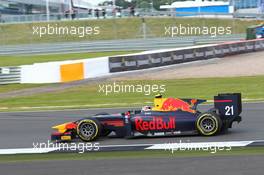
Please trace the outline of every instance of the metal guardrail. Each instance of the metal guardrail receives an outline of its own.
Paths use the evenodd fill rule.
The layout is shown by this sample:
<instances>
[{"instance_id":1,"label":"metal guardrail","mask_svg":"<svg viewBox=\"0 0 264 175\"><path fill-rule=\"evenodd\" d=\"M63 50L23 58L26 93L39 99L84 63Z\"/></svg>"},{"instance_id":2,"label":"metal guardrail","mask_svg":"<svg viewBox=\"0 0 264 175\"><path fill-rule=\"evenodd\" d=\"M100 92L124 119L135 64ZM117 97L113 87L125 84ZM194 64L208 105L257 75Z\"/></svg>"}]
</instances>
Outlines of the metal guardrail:
<instances>
[{"instance_id":1,"label":"metal guardrail","mask_svg":"<svg viewBox=\"0 0 264 175\"><path fill-rule=\"evenodd\" d=\"M245 38L247 36L244 34L235 34L231 35L226 35L214 37L206 36L193 36L166 38L160 38L134 39L118 40L81 42L56 43L48 44L35 44L12 46L0 46L0 55L8 55L29 54L35 54L68 53L91 52L106 51L110 51L133 50L146 50L166 48L173 48L187 46L191 46L199 44L217 43L229 41L235 41L240 40Z\"/></svg>"},{"instance_id":2,"label":"metal guardrail","mask_svg":"<svg viewBox=\"0 0 264 175\"><path fill-rule=\"evenodd\" d=\"M21 77L21 68L19 67L0 67L0 85L11 84L20 83Z\"/></svg>"},{"instance_id":3,"label":"metal guardrail","mask_svg":"<svg viewBox=\"0 0 264 175\"><path fill-rule=\"evenodd\" d=\"M168 65L177 64L187 62L202 60L219 57L223 57L229 55L239 54L244 53L257 51L264 50L264 39L260 39L258 40L231 42L228 43L210 46L206 46L187 48L162 52L157 52L126 56L117 56L109 57L109 64L110 72L119 72L143 69Z\"/></svg>"}]
</instances>

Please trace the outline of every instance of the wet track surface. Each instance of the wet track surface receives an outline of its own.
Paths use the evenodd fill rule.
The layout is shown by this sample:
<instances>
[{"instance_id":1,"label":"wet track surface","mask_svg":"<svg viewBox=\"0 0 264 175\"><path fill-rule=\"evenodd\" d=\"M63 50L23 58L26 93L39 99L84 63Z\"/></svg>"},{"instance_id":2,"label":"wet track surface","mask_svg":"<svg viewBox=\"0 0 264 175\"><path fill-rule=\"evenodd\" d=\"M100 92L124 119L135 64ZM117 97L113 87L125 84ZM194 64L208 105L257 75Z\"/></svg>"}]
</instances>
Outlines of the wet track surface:
<instances>
[{"instance_id":1,"label":"wet track surface","mask_svg":"<svg viewBox=\"0 0 264 175\"><path fill-rule=\"evenodd\" d=\"M83 117L90 116L102 112L114 113L127 111L127 109L109 109L83 110L61 111L39 112L24 112L4 113L0 113L0 149L15 148L33 148L33 143L47 143L50 137L51 129L52 126L58 124L79 119ZM184 136L156 138L139 138L135 139L113 138L101 138L97 141L102 145L129 144L156 143L186 142L207 141L229 141L252 140L264 140L264 129L263 125L264 121L264 103L251 103L249 104L243 104L243 114L242 112L243 121L239 124L234 124L227 134L212 137L192 136ZM211 108L208 105L200 106L201 111Z\"/></svg>"}]
</instances>

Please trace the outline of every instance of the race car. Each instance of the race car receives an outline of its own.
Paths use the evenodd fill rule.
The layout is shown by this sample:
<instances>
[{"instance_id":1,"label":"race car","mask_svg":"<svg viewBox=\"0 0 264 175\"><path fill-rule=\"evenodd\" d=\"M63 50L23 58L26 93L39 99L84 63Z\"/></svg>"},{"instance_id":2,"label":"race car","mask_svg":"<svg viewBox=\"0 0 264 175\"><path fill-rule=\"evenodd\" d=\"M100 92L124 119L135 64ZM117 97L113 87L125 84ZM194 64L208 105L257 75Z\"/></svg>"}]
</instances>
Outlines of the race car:
<instances>
[{"instance_id":1,"label":"race car","mask_svg":"<svg viewBox=\"0 0 264 175\"><path fill-rule=\"evenodd\" d=\"M205 136L212 136L218 134L231 128L233 122L240 122L242 119L240 115L242 111L241 98L241 93L230 93L226 94L219 94L214 97L214 107L204 112L198 111L197 105L207 101L206 100L196 99L164 98L160 94L154 98L154 107L146 106L139 110L128 111L123 113L113 114L102 113L75 121L66 123L52 127L52 128L58 131L52 133L51 138L52 141L69 141L79 139L86 142L95 140L101 137L105 137L111 134L111 136L128 138L140 136L170 136L188 133L193 133Z\"/></svg>"}]
</instances>

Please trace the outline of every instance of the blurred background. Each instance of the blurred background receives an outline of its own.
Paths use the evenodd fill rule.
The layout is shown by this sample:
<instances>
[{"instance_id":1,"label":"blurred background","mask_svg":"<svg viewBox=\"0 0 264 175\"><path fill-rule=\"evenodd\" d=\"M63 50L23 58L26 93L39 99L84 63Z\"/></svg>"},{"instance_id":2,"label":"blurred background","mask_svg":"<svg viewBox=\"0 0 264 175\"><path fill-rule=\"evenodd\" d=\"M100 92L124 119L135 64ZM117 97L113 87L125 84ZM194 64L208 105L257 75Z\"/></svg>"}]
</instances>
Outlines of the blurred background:
<instances>
[{"instance_id":1,"label":"blurred background","mask_svg":"<svg viewBox=\"0 0 264 175\"><path fill-rule=\"evenodd\" d=\"M43 21L48 20L86 19L103 18L138 16L196 16L203 13L219 14L225 15L229 14L233 17L250 18L259 18L263 17L263 9L264 0L194 0L189 1L179 0L104 0L39 0L0 0L0 6L1 22L9 23L18 22ZM193 14L186 14L191 13Z\"/></svg>"},{"instance_id":2,"label":"blurred background","mask_svg":"<svg viewBox=\"0 0 264 175\"><path fill-rule=\"evenodd\" d=\"M110 40L148 38L169 38L165 34L163 27L183 25L188 25L200 27L205 26L211 27L228 26L232 28L232 36L227 36L236 39L245 38L246 28L251 25L257 25L262 23L264 16L264 0L229 0L231 1L198 0L189 1L161 0L70 0L0 0L0 45L8 45L27 44L78 41ZM33 25L42 26L48 24L44 22L52 22L61 26L98 26L101 30L100 35L90 35L82 38L74 36L59 35L41 37L32 35L32 29ZM202 38L197 39L191 38L187 39L178 38L178 42L182 42L187 40L194 44L198 40L208 40L207 35Z\"/></svg>"}]
</instances>

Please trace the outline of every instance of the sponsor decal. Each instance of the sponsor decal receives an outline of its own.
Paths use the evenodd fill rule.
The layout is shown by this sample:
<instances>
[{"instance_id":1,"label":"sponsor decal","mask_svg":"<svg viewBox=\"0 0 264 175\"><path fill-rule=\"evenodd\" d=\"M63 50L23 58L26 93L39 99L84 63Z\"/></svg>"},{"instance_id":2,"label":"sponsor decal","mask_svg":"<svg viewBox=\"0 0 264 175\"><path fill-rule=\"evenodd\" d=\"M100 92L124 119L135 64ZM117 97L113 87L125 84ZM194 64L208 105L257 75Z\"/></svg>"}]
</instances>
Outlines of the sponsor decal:
<instances>
[{"instance_id":1,"label":"sponsor decal","mask_svg":"<svg viewBox=\"0 0 264 175\"><path fill-rule=\"evenodd\" d=\"M163 130L174 129L176 128L175 121L175 117L169 117L169 118L168 122L164 121L163 118L164 117L152 117L154 118L150 121L145 121L140 117L136 117L135 120L135 126L137 131L141 131L158 130Z\"/></svg>"},{"instance_id":2,"label":"sponsor decal","mask_svg":"<svg viewBox=\"0 0 264 175\"><path fill-rule=\"evenodd\" d=\"M192 99L191 102L191 104L188 103L183 100L175 98L168 98L168 99L164 101L162 106L161 109L161 110L166 111L175 111L180 110L192 113L195 113L196 111L192 109L191 108L195 105L197 101L196 99Z\"/></svg>"}]
</instances>

